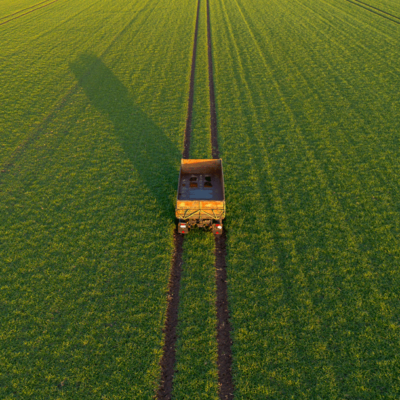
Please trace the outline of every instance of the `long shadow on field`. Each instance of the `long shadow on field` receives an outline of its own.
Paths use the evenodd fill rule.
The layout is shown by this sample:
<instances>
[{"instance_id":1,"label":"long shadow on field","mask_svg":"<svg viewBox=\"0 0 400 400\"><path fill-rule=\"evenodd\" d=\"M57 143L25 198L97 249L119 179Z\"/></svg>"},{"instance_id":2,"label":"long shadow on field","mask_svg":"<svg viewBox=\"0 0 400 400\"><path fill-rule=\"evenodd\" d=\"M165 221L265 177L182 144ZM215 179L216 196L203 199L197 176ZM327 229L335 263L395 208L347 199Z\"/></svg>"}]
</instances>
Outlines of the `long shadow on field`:
<instances>
[{"instance_id":1,"label":"long shadow on field","mask_svg":"<svg viewBox=\"0 0 400 400\"><path fill-rule=\"evenodd\" d=\"M103 114L107 114L114 126L113 134L117 136L125 153L129 158L145 187L150 190L159 205L160 213L169 220L173 218L173 206L171 199L176 188L177 171L180 165L174 161L181 158L180 151L171 141L165 133L137 106L131 94L123 84L103 62L100 58L89 54L83 54L70 64L70 68L78 79L81 86L92 105Z\"/></svg>"}]
</instances>

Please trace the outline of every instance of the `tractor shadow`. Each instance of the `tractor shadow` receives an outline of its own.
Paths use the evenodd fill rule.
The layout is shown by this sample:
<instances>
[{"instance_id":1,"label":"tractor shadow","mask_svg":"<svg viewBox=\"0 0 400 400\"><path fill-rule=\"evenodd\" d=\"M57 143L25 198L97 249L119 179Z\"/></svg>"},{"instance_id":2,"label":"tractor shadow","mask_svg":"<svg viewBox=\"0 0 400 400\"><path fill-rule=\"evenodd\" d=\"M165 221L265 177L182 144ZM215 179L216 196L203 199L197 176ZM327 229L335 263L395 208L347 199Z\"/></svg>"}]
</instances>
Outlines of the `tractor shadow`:
<instances>
[{"instance_id":1,"label":"tractor shadow","mask_svg":"<svg viewBox=\"0 0 400 400\"><path fill-rule=\"evenodd\" d=\"M182 153L161 128L154 123L136 104L131 92L124 85L103 62L99 57L89 54L82 54L73 62L68 65L78 80L78 84L83 90L91 104L101 113L107 116L112 123L114 128L113 133L118 139L126 155L132 164L142 183L156 200L161 216L174 221L174 210L173 199L175 195L179 169L179 161Z\"/></svg>"}]
</instances>

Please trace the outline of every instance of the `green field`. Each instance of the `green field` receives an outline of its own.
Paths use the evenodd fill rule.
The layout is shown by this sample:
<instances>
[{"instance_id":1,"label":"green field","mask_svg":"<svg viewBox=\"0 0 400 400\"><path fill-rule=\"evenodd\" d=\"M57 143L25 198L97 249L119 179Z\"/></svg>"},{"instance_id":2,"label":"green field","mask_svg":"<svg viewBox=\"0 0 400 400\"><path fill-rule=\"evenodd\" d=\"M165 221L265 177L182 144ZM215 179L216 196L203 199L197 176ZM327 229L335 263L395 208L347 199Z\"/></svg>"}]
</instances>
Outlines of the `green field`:
<instances>
[{"instance_id":1,"label":"green field","mask_svg":"<svg viewBox=\"0 0 400 400\"><path fill-rule=\"evenodd\" d=\"M197 2L186 0L87 0L61 0L0 26L0 399L153 399L159 383L169 273L173 249L174 201L183 143ZM400 25L344 0L210 0L220 154L223 158L227 199L227 253L229 304L232 328L235 399L398 399L400 395L400 180L400 56L399 43ZM184 245L174 399L218 399L218 387L215 298L214 240L208 233L191 232ZM205 2L201 0L191 158L211 158L207 64ZM41 2L0 0L0 24L11 15ZM368 4L400 17L400 0L364 0Z\"/></svg>"},{"instance_id":2,"label":"green field","mask_svg":"<svg viewBox=\"0 0 400 400\"><path fill-rule=\"evenodd\" d=\"M1 282L0 398L59 398L63 396L83 399L152 398L158 383L167 290L174 224L173 202L180 159L186 113L195 6L180 0L166 3L120 1L60 2L4 25L0 28L1 124L0 162L2 166L0 202L2 221L0 248Z\"/></svg>"},{"instance_id":3,"label":"green field","mask_svg":"<svg viewBox=\"0 0 400 400\"><path fill-rule=\"evenodd\" d=\"M228 214L228 255L231 319L233 326L234 374L238 399L288 398L293 399L394 399L400 396L399 322L400 310L399 184L398 180L400 115L400 62L398 42L399 26L347 2L329 1L271 1L266 10L262 1L214 1L212 15L220 141L225 167Z\"/></svg>"}]
</instances>

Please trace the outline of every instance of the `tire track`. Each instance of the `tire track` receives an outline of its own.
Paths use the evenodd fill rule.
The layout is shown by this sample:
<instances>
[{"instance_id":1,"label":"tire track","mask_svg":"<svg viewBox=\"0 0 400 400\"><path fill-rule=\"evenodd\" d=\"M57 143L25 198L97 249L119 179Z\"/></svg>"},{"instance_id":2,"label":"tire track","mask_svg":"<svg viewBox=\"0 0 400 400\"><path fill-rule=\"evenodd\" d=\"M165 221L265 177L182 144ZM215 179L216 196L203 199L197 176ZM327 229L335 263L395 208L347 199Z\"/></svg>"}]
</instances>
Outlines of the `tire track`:
<instances>
[{"instance_id":1,"label":"tire track","mask_svg":"<svg viewBox=\"0 0 400 400\"><path fill-rule=\"evenodd\" d=\"M54 0L40 7L38 7L25 13L19 15L6 21L0 23L0 25L3 25L14 20L26 15L43 8L58 1L59 0ZM17 13L16 13L12 15L19 14ZM42 4L43 2L42 3L38 3L38 4ZM32 8L31 6L30 8ZM23 9L22 11L24 11Z\"/></svg>"},{"instance_id":2,"label":"tire track","mask_svg":"<svg viewBox=\"0 0 400 400\"><path fill-rule=\"evenodd\" d=\"M188 109L187 114L185 131L184 138L184 148L182 156L185 160L189 158L190 142L193 109L194 95L195 72L195 68L197 48L198 27L199 23L200 0L198 1L196 20L193 49L192 57L191 72L189 93L188 104Z\"/></svg>"},{"instance_id":3,"label":"tire track","mask_svg":"<svg viewBox=\"0 0 400 400\"><path fill-rule=\"evenodd\" d=\"M215 237L215 265L216 291L217 297L216 301L218 356L217 360L220 390L219 393L220 399L229 400L233 399L234 388L232 376L232 353L231 349L232 341L230 337L230 333L231 329L229 319L227 279L226 252L226 231L222 235ZM207 30L208 52L209 89L210 97L210 124L212 151L212 157L215 159L220 158L218 142L217 120L213 71L212 46L209 0L207 0Z\"/></svg>"},{"instance_id":4,"label":"tire track","mask_svg":"<svg viewBox=\"0 0 400 400\"><path fill-rule=\"evenodd\" d=\"M160 362L161 370L161 376L159 388L155 398L169 400L173 397L172 396L174 370L176 355L176 341L177 339L176 330L178 322L179 292L182 268L182 261L184 236L178 233L175 228L174 235L174 250L172 258L169 284L167 308L165 326L163 331L165 335L163 350L163 354ZM189 159L190 142L194 96L195 71L200 5L200 0L198 0L196 18L191 68L190 85L189 89L188 106L184 138L184 142L182 158Z\"/></svg>"},{"instance_id":5,"label":"tire track","mask_svg":"<svg viewBox=\"0 0 400 400\"><path fill-rule=\"evenodd\" d=\"M184 236L180 234L175 229L174 234L174 250L169 281L168 301L165 326L164 331L165 337L162 358L160 362L161 370L161 383L156 398L168 400L172 398L172 393L174 369L176 354L176 339L177 341L176 331L178 320L179 294L182 266L182 260Z\"/></svg>"},{"instance_id":6,"label":"tire track","mask_svg":"<svg viewBox=\"0 0 400 400\"><path fill-rule=\"evenodd\" d=\"M356 2L364 5L371 8L376 10L380 12L381 13L388 15L399 20L400 20L400 17L397 16L393 14L387 12L371 5L363 2L359 0L355 0Z\"/></svg>"},{"instance_id":7,"label":"tire track","mask_svg":"<svg viewBox=\"0 0 400 400\"><path fill-rule=\"evenodd\" d=\"M379 16L397 24L400 24L400 18L398 17L383 11L372 6L367 5L366 3L358 2L359 1L345 0L352 4L356 5L366 10ZM391 16L395 18L399 18L399 21L393 19L381 14L382 13L383 13ZM372 8L379 11L380 12L375 11L369 8ZM363 5L361 4L365 4L365 6Z\"/></svg>"},{"instance_id":8,"label":"tire track","mask_svg":"<svg viewBox=\"0 0 400 400\"><path fill-rule=\"evenodd\" d=\"M6 19L13 16L21 13L25 11L33 8L41 4L45 3L50 0L45 0L28 7L27 7L11 14L0 17L0 20Z\"/></svg>"},{"instance_id":9,"label":"tire track","mask_svg":"<svg viewBox=\"0 0 400 400\"><path fill-rule=\"evenodd\" d=\"M213 67L212 51L211 32L210 19L209 4L209 0L207 0L207 26L208 60L209 86L210 104L210 126L211 136L212 154L212 158L216 159L220 158L219 153L218 141L217 128L217 117L216 113L215 92L214 88Z\"/></svg>"}]
</instances>

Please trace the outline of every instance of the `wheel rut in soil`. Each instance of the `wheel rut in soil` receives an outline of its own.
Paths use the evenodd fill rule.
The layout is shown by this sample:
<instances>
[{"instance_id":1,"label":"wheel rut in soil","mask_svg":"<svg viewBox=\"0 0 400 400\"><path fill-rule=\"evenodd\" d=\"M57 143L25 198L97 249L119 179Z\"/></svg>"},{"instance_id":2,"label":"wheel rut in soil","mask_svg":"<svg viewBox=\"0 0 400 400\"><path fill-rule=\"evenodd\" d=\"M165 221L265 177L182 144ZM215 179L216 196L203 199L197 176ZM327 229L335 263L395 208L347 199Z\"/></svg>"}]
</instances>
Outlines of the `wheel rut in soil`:
<instances>
[{"instance_id":1,"label":"wheel rut in soil","mask_svg":"<svg viewBox=\"0 0 400 400\"><path fill-rule=\"evenodd\" d=\"M234 388L231 369L232 365L232 359L229 316L227 286L226 247L226 236L225 232L220 236L215 236L215 261L216 297L217 331L218 354L217 358L219 382L219 395L220 399L228 400L233 399ZM174 231L174 251L172 259L169 286L166 319L164 330L165 338L162 358L160 362L161 370L161 380L156 399L172 399L174 368L176 356L176 348L180 283L181 277L184 236ZM210 13L209 0L207 0L207 26L208 60L210 107L210 127L212 151L212 158L216 159L220 157L218 143L217 120L213 71ZM184 147L182 157L187 160L189 157L194 91L197 43L200 7L200 0L198 0L192 58L187 117L184 138Z\"/></svg>"},{"instance_id":2,"label":"wheel rut in soil","mask_svg":"<svg viewBox=\"0 0 400 400\"><path fill-rule=\"evenodd\" d=\"M21 18L21 17L36 11L45 7L58 1L59 0L54 0L50 2L34 9L26 12L22 14L16 16L0 23L0 25L3 25L14 20ZM0 18L2 19L18 14L31 8L36 7L34 6L27 8L16 13L10 15L6 17ZM42 3L35 4L38 5L43 3L45 2L40 2Z\"/></svg>"},{"instance_id":3,"label":"wheel rut in soil","mask_svg":"<svg viewBox=\"0 0 400 400\"><path fill-rule=\"evenodd\" d=\"M372 6L357 0L354 1L350 0L345 0L352 4L356 5L368 11L388 20L397 24L400 24L400 19L400 18L396 16L391 14ZM385 16L388 15L399 20L394 20L391 18ZM374 9L378 11L376 11L372 10ZM382 14L386 14L387 15L385 15Z\"/></svg>"},{"instance_id":4,"label":"wheel rut in soil","mask_svg":"<svg viewBox=\"0 0 400 400\"><path fill-rule=\"evenodd\" d=\"M215 237L215 245L216 293L217 297L216 302L217 319L218 367L218 371L220 392L219 393L220 399L233 399L234 386L232 376L232 353L231 349L232 341L230 337L230 333L231 329L229 319L227 279L226 250L226 234L224 230L223 235ZM212 151L212 157L215 159L220 158L218 142L217 119L213 70L212 45L210 14L209 0L207 0L207 31L208 53L209 88L210 102L210 124Z\"/></svg>"},{"instance_id":5,"label":"wheel rut in soil","mask_svg":"<svg viewBox=\"0 0 400 400\"><path fill-rule=\"evenodd\" d=\"M172 393L174 370L176 351L176 340L177 338L176 331L178 320L179 292L182 268L182 260L184 236L180 234L175 229L174 236L174 251L173 255L169 282L168 301L166 316L166 321L164 330L165 338L162 358L160 362L161 370L161 383L156 396L157 399L164 399L168 400L172 398Z\"/></svg>"},{"instance_id":6,"label":"wheel rut in soil","mask_svg":"<svg viewBox=\"0 0 400 400\"><path fill-rule=\"evenodd\" d=\"M195 73L196 61L197 48L198 28L199 22L200 4L200 0L198 0L196 18L196 23L195 27L193 47L191 67L190 85L189 89L188 106L186 122L184 137L184 149L182 154L182 158L187 159L189 158L190 146L190 141L192 122L193 107L194 97Z\"/></svg>"},{"instance_id":7,"label":"wheel rut in soil","mask_svg":"<svg viewBox=\"0 0 400 400\"><path fill-rule=\"evenodd\" d=\"M393 14L387 12L371 5L363 2L359 0L354 0L358 3L362 4L378 11L381 13L388 15L392 17L400 20L400 17L397 16Z\"/></svg>"},{"instance_id":8,"label":"wheel rut in soil","mask_svg":"<svg viewBox=\"0 0 400 400\"><path fill-rule=\"evenodd\" d=\"M28 7L27 7L11 14L6 15L2 17L0 17L0 20L3 20L11 17L24 12L25 11L29 10L38 6L41 4L48 2L50 0L45 0Z\"/></svg>"},{"instance_id":9,"label":"wheel rut in soil","mask_svg":"<svg viewBox=\"0 0 400 400\"><path fill-rule=\"evenodd\" d=\"M168 400L172 398L172 394L174 370L176 355L176 348L179 300L179 293L181 277L184 236L178 233L176 228L174 234L174 250L172 259L168 293L166 318L164 330L165 340L164 338L163 355L160 362L161 370L161 376L160 385L156 397L159 400L163 399ZM187 114L182 158L189 159L190 142L194 96L195 71L200 5L200 0L198 0L192 57L190 82Z\"/></svg>"}]
</instances>

